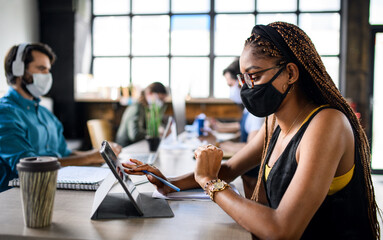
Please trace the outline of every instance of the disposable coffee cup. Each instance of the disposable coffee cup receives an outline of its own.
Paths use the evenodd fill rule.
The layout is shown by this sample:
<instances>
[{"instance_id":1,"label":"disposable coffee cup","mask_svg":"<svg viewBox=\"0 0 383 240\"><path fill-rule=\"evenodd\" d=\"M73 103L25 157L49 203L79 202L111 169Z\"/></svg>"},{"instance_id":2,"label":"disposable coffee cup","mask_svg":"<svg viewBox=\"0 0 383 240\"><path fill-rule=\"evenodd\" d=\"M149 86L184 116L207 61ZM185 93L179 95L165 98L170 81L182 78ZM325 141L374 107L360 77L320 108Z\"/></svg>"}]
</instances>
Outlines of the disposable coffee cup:
<instances>
[{"instance_id":1,"label":"disposable coffee cup","mask_svg":"<svg viewBox=\"0 0 383 240\"><path fill-rule=\"evenodd\" d=\"M21 159L17 165L17 169L19 174L22 204L25 226L32 228L37 228L49 226L52 220L52 215L54 200L56 190L57 176L58 170L61 166L56 157L30 157Z\"/></svg>"}]
</instances>

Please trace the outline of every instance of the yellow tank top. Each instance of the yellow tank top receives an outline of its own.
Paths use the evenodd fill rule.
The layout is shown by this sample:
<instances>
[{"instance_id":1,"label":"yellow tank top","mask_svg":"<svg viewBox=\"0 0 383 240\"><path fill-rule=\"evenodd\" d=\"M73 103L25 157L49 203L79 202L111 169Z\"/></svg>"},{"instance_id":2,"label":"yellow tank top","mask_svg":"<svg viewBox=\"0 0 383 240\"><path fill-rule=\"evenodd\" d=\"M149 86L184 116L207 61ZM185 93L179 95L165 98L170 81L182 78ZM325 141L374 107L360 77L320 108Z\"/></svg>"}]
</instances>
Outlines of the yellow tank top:
<instances>
[{"instance_id":1,"label":"yellow tank top","mask_svg":"<svg viewBox=\"0 0 383 240\"><path fill-rule=\"evenodd\" d=\"M327 195L332 195L339 191L345 187L346 187L349 182L350 182L354 172L355 167L355 163L352 168L346 173L340 176L334 178L330 186L330 187L329 191ZM312 111L306 118L302 123L300 127L309 119L311 115L317 111L318 109L322 107L323 106L320 106ZM265 179L267 180L269 174L271 170L271 166L270 168L266 163L265 170Z\"/></svg>"},{"instance_id":2,"label":"yellow tank top","mask_svg":"<svg viewBox=\"0 0 383 240\"><path fill-rule=\"evenodd\" d=\"M350 182L354 172L355 167L355 163L352 168L348 172L343 175L336 177L334 177L329 189L329 191L327 195L332 195L346 187L349 182ZM265 176L266 180L271 170L271 166L270 168L266 163L265 170Z\"/></svg>"}]
</instances>

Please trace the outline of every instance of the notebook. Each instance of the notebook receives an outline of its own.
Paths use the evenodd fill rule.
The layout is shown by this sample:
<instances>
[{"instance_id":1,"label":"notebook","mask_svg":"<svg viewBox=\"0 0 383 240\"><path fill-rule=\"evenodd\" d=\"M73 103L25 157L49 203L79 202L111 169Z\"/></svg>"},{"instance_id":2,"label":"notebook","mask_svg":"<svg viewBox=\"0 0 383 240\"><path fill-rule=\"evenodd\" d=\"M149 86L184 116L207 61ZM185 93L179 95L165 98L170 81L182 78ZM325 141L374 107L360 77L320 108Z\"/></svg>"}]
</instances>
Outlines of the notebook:
<instances>
[{"instance_id":1,"label":"notebook","mask_svg":"<svg viewBox=\"0 0 383 240\"><path fill-rule=\"evenodd\" d=\"M164 139L165 139L168 134L173 122L173 118L170 116L169 116L164 132L160 140L160 142L156 152L152 153L129 153L128 156L130 158L136 159L144 163L151 164L153 164L157 159L159 155L159 152ZM120 157L122 161L123 160L129 160L122 157Z\"/></svg>"},{"instance_id":2,"label":"notebook","mask_svg":"<svg viewBox=\"0 0 383 240\"><path fill-rule=\"evenodd\" d=\"M91 219L112 219L138 217L173 217L174 215L168 203L163 199L155 199L146 193L140 193L128 175L123 173L120 169L123 169L121 163L117 158L107 141L103 141L100 152L112 173L108 175L96 192L94 199L92 208ZM116 179L124 191L123 193L109 193L116 180Z\"/></svg>"},{"instance_id":3,"label":"notebook","mask_svg":"<svg viewBox=\"0 0 383 240\"><path fill-rule=\"evenodd\" d=\"M57 189L83 190L93 190L93 191L97 190L101 183L106 177L110 173L110 169L98 167L78 166L68 166L59 169L57 179ZM9 186L15 187L19 187L20 183L18 178L9 181Z\"/></svg>"}]
</instances>

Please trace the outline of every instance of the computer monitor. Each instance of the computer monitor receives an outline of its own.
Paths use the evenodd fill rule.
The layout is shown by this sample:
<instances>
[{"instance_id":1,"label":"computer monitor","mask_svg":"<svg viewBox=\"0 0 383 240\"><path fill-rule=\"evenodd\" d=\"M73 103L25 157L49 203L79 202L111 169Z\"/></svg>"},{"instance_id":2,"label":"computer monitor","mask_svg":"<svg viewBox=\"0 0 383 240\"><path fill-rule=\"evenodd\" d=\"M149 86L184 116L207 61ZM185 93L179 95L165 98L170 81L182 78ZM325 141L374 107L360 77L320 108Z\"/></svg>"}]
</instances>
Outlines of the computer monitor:
<instances>
[{"instance_id":1,"label":"computer monitor","mask_svg":"<svg viewBox=\"0 0 383 240\"><path fill-rule=\"evenodd\" d=\"M175 117L177 135L182 134L180 133L184 132L186 123L186 109L185 96L182 95L184 94L174 93L176 91L172 91L172 104L174 119Z\"/></svg>"}]
</instances>

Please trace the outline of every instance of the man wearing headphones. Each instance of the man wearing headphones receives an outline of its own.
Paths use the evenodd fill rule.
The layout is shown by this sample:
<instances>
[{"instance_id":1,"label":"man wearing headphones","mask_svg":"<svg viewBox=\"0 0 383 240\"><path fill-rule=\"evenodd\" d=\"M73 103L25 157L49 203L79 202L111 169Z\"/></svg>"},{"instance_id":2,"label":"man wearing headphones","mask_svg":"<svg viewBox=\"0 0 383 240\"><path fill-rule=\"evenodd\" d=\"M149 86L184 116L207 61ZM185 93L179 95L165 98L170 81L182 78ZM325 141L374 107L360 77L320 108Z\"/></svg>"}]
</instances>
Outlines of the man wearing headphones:
<instances>
[{"instance_id":1,"label":"man wearing headphones","mask_svg":"<svg viewBox=\"0 0 383 240\"><path fill-rule=\"evenodd\" d=\"M52 76L50 72L51 66L55 60L55 55L49 46L39 43L32 44L21 44L10 49L5 59L4 66L8 85L10 86L8 92L0 100L0 192L9 188L8 185L9 180L19 176L15 167L21 158L35 156L54 156L58 158L62 166L73 165L101 165L104 161L99 153L97 149L86 151L70 151L67 147L63 134L63 127L60 121L48 110L44 107L39 105L40 97L48 93L52 85ZM119 154L122 147L116 144L111 144L115 154Z\"/></svg>"}]
</instances>

